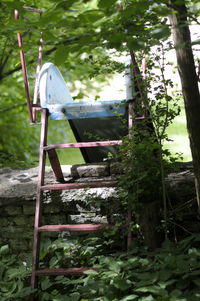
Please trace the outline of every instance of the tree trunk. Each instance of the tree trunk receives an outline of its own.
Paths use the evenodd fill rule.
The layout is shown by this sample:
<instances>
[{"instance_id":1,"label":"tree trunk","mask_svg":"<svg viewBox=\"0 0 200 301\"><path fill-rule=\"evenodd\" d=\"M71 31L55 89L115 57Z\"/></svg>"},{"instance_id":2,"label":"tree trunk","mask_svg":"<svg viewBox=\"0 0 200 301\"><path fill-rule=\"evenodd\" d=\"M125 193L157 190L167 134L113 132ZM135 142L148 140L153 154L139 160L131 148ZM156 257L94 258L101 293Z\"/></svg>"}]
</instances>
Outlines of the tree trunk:
<instances>
[{"instance_id":1,"label":"tree trunk","mask_svg":"<svg viewBox=\"0 0 200 301\"><path fill-rule=\"evenodd\" d=\"M144 204L140 213L139 219L139 223L143 237L145 245L147 246L149 250L153 251L157 248L161 247L162 243L164 240L164 235L162 230L161 229L161 218L162 220L161 211L161 207L160 200Z\"/></svg>"},{"instance_id":2,"label":"tree trunk","mask_svg":"<svg viewBox=\"0 0 200 301\"><path fill-rule=\"evenodd\" d=\"M188 132L189 136L194 168L196 191L198 206L200 206L200 94L199 92L197 76L195 68L194 59L193 53L191 45L191 40L189 27L187 21L187 9L185 4L176 4L177 1L173 0L169 0L169 4L172 9L176 11L176 13L169 16L170 21L172 26L172 30L175 48L176 48L177 64L182 86L182 90L185 106L187 125Z\"/></svg>"}]
</instances>

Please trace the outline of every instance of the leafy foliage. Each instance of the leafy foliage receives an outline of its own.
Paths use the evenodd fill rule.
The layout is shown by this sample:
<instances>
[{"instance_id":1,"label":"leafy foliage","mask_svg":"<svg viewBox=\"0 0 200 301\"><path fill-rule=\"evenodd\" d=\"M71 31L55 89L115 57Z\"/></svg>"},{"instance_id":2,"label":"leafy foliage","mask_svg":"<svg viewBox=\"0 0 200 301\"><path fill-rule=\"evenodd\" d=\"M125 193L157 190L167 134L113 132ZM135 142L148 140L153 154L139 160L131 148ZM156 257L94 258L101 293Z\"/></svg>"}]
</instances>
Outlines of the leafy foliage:
<instances>
[{"instance_id":1,"label":"leafy foliage","mask_svg":"<svg viewBox=\"0 0 200 301\"><path fill-rule=\"evenodd\" d=\"M96 91L94 98L98 98L98 92L94 82L98 81L100 86L113 72L118 71L120 67L117 62L113 61L111 55L118 56L129 52L129 49L137 50L148 49L151 45L158 44L160 39L166 39L169 35L169 30L166 20L169 10L164 1L157 1L153 3L149 1L122 1L123 10L119 8L118 1L90 0L92 1L68 0L64 1L58 0L54 2L49 0L31 1L11 1L5 0L0 3L1 11L1 25L0 58L1 102L1 154L0 158L2 166L17 164L15 165L34 164L37 152L38 129L27 127L27 114L24 109L25 101L20 72L19 57L15 36L17 31L21 31L25 36L24 49L27 55L28 68L30 72L29 80L32 92L34 80L33 75L35 71L38 37L42 30L45 46L44 61L52 61L61 66L61 71L65 70L64 75L68 82L73 83L71 86L72 90L78 90L74 96L79 99L83 96L90 95L91 89ZM41 17L34 13L24 11L23 5L41 7L44 12ZM21 18L17 21L12 17L15 8L19 10ZM52 136L59 136L54 129Z\"/></svg>"},{"instance_id":2,"label":"leafy foliage","mask_svg":"<svg viewBox=\"0 0 200 301\"><path fill-rule=\"evenodd\" d=\"M16 255L11 254L8 245L0 246L0 297L1 301L9 301L13 300L14 301L27 300L32 290L29 285L30 267L28 267L26 262L22 262Z\"/></svg>"},{"instance_id":3,"label":"leafy foliage","mask_svg":"<svg viewBox=\"0 0 200 301\"><path fill-rule=\"evenodd\" d=\"M45 12L39 20L34 16L27 17L27 13L22 9L24 5L34 5L35 1L15 1L5 0L0 3L1 28L0 57L1 102L1 136L0 161L3 166L13 163L18 165L34 163L37 145L38 131L27 127L26 114L23 109L25 103L22 88L21 76L19 72L18 53L14 36L18 30L27 34L28 43L23 46L28 53L28 64L33 74L36 51L30 45L37 45L37 34L42 31L45 42L46 59L53 61L67 69L65 73L66 77L71 82L81 81L84 85L83 89L76 94L78 98L90 92L84 90L86 86L92 87L91 79L95 78L100 82L113 71L121 69L119 65L110 59L110 53L117 55L121 53L128 53L130 49L136 51L143 49L148 52L151 46L160 44L160 40L166 40L170 33L166 18L170 11L167 1L122 0L123 9L118 7L118 1L114 0L85 1L73 0L41 0L36 2L38 6L45 8ZM87 271L87 276L77 280L60 276L53 279L45 277L41 284L41 300L104 301L124 301L128 300L145 301L151 300L166 301L195 301L199 299L199 250L197 245L200 239L197 235L177 244L166 243L163 248L152 253L137 248L129 253L98 257L99 272ZM29 271L22 265L18 268L17 258L9 254L7 247L3 246L0 252L1 263L0 284L1 299L5 301L10 300L21 300L30 293L30 288L25 284ZM158 145L150 135L146 135L142 145L138 144L138 157L141 168L137 174L137 179L132 172L130 180L128 190L132 190L136 186L139 193L135 196L141 195L143 184L153 180L146 172L144 163L139 153L145 154L159 150ZM170 112L171 108L166 106L163 101L163 93L158 92L156 97L160 105L154 107L154 112L160 112L158 123L154 120L154 124L157 129L157 137L161 140L165 138L163 130L170 121L173 114L172 110L167 121L162 112ZM185 1L181 0L176 3L185 3L189 6L192 20L198 17L200 13L197 1ZM147 162L150 166L151 175L160 183L160 174L157 170L157 162L146 156ZM124 157L128 165L136 163L129 160L135 156L135 151L129 141L129 150ZM53 267L61 263L63 254L58 251L51 263ZM13 9L18 8L22 17L18 23L12 17ZM72 244L63 247L71 254L77 256L78 252ZM93 250L86 246L84 264L88 256L93 262ZM172 98L165 94L167 102ZM166 88L158 85L158 89ZM43 253L44 258L49 256ZM140 138L136 134L136 140Z\"/></svg>"},{"instance_id":4,"label":"leafy foliage","mask_svg":"<svg viewBox=\"0 0 200 301\"><path fill-rule=\"evenodd\" d=\"M58 276L54 278L48 277L44 277L41 281L41 286L39 296L41 301L46 300L74 300L81 301L85 300L90 301L120 301L133 300L140 301L144 300L171 301L197 301L199 298L199 288L200 284L198 278L200 274L200 265L199 256L200 258L199 245L200 239L199 235L193 235L178 243L174 243L166 241L161 248L153 252L149 252L145 248L134 245L131 251L127 253L118 253L107 255L98 256L98 263L95 264L99 271L89 270L85 272L85 276L78 278L70 278L62 276ZM91 250L87 242L82 246L88 253L88 257L93 258L93 253L95 249Z\"/></svg>"},{"instance_id":5,"label":"leafy foliage","mask_svg":"<svg viewBox=\"0 0 200 301\"><path fill-rule=\"evenodd\" d=\"M82 245L83 250L80 254L83 260L79 262L80 266L86 266L86 258L99 269L97 271L89 270L85 272L85 276L80 277L52 276L48 276L40 277L40 287L37 293L40 301L50 300L55 301L69 300L84 301L124 301L133 300L140 301L144 300L169 301L198 301L200 286L199 280L200 272L200 251L199 249L200 237L197 233L177 243L166 241L161 248L153 252L149 252L146 248L134 244L129 252L118 252L97 256L95 246L99 245L99 241L86 240ZM7 245L0 247L0 296L2 301L12 301L28 300L31 293L31 289L28 284L30 272L29 263L27 256L21 260L15 255L11 254ZM74 239L68 239L68 243L62 239L56 241L50 246L45 245L41 254L41 260L49 253L51 257L54 249L54 258L51 263L51 267L57 267L56 259L59 259L59 266L64 263L65 257L60 258L58 255L62 249L66 252L70 252L71 259L76 263L77 256ZM73 263L68 261L68 266ZM75 252L71 252L72 248Z\"/></svg>"},{"instance_id":6,"label":"leafy foliage","mask_svg":"<svg viewBox=\"0 0 200 301\"><path fill-rule=\"evenodd\" d=\"M90 97L92 90L94 94L94 99L98 99L98 91L103 83L116 71L122 70L121 66L112 58L127 54L130 50L137 51L145 50L149 54L152 45L158 45L169 37L170 29L166 19L171 10L166 1L123 0L119 6L119 1L92 0L88 1L72 0L41 0L36 2L31 0L25 1L16 1L5 0L0 3L1 31L0 53L1 108L0 112L1 122L0 161L2 166L13 165L28 165L33 164L37 161L38 129L27 127L27 114L25 108L25 99L22 85L18 51L15 37L18 30L25 35L25 42L23 47L27 55L28 68L30 72L29 80L31 89L33 92L34 77L37 55L38 38L42 32L44 43L44 61L52 61L59 66L70 86L71 90L75 91L74 96L76 100L86 96ZM194 21L199 17L199 6L197 1L181 1L177 3L186 2L189 8L189 18ZM25 11L22 6L36 6L44 11L40 18L38 14ZM18 21L14 20L13 15L14 9L18 9L21 17ZM51 135L59 137L55 128ZM94 85L95 81L99 83L99 89Z\"/></svg>"},{"instance_id":7,"label":"leafy foliage","mask_svg":"<svg viewBox=\"0 0 200 301\"><path fill-rule=\"evenodd\" d=\"M168 140L167 132L167 128L180 111L179 107L172 93L173 84L171 80L165 78L165 72L166 64L163 52L162 43L159 47L155 48L156 55L147 56L147 78L141 82L139 91L136 100L132 105L132 109L136 118L133 122L133 125L128 136L123 139L123 143L120 150L122 166L124 173L121 177L120 186L124 192L123 198L124 202L134 213L135 218L141 226L141 216L144 216L144 207L147 204L157 204L156 209L152 205L152 211L157 210L157 218L151 218L150 207L149 208L149 218L146 218L146 223L150 224L148 219L152 219L151 223L155 225L151 228L154 229L153 233L147 229L147 233L143 232L144 237L152 236L152 240L161 239L161 229L164 225L165 234L167 237L167 210L168 204L166 186L165 180L167 175L173 168L173 163L178 157L173 157L169 151L164 146L165 141ZM155 236L159 231L158 238Z\"/></svg>"}]
</instances>

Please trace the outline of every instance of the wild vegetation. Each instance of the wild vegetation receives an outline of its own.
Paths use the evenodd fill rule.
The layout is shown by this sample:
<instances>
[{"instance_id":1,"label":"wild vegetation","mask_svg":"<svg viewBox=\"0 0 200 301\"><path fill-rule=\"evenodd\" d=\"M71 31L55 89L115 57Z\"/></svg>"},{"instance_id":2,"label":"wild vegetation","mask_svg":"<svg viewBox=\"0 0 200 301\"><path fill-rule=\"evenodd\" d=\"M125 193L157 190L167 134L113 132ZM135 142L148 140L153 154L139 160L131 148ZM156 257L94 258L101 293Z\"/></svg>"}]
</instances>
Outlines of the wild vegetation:
<instances>
[{"instance_id":1,"label":"wild vegetation","mask_svg":"<svg viewBox=\"0 0 200 301\"><path fill-rule=\"evenodd\" d=\"M31 87L33 88L35 68L37 58L36 54L39 34L42 30L45 46L44 61L53 61L61 68L67 81L73 83L71 88L77 88L77 81L81 81L82 85L76 95L78 99L90 93L89 88L94 87L94 81L101 82L114 71L118 72L122 70L111 54L118 55L129 53L129 49L139 52L143 49L147 55L151 55L150 46L158 45L170 35L170 28L167 20L170 10L167 6L165 1L158 1L157 4L151 5L151 1L136 1L133 6L131 1L123 1L123 10L118 8L117 0L108 3L104 1L91 1L58 1L54 2L48 1L39 1L35 4L31 1L18 1L16 5L15 1L1 1L1 60L0 64L1 96L1 137L1 161L4 166L10 164L36 164L38 158L37 153L39 131L38 127L27 127L27 116L25 108L25 100L20 69L18 52L15 35L18 29L28 34L24 48L28 50L27 56L28 60L28 68L31 72L29 79ZM189 1L189 23L198 17L198 4L194 1ZM22 9L23 5L40 7L45 11L40 19L37 14L27 13ZM13 17L13 12L16 7L20 10L21 20L17 24ZM57 136L58 142L63 134L56 125L53 136ZM16 133L20 133L24 138L19 144ZM99 96L96 91L94 98ZM66 139L72 139L69 135Z\"/></svg>"},{"instance_id":2,"label":"wild vegetation","mask_svg":"<svg viewBox=\"0 0 200 301\"><path fill-rule=\"evenodd\" d=\"M94 81L101 83L114 72L124 72L123 65L115 61L114 57L131 53L137 60L137 65L132 67L138 67L142 60L141 52L145 53L148 71L143 81L140 73L134 78L137 85L136 98L145 105L148 111L148 117L146 121L134 124L133 131L125 139L121 149L122 167L125 172L120 182L125 208L129 207L134 213L133 231L139 224L140 230L139 245L133 245L128 252L119 252L97 255L93 251L102 243L87 240L80 251L80 263L84 265L89 260L99 268L99 272L92 270L86 272L86 276L76 279L59 276L53 279L46 277L42 280L38 294L40 301L48 300L59 301L65 300L80 301L94 300L111 301L126 301L130 300L143 301L195 301L199 299L199 235L191 236L180 242L170 242L169 228L167 219L168 205L165 177L174 159L163 146L167 138L166 130L179 111L178 100L181 96L172 93L173 82L165 76L165 52L174 47L172 43L167 43L171 33L174 32L174 41L178 62L178 67L182 83L182 92L186 110L187 123L192 151L197 191L197 201L199 197L200 167L200 137L199 133L200 99L193 46L199 44L199 39L191 43L189 27L191 23L199 24L200 7L198 1L176 0L124 0L120 2L115 0L93 0L89 1L69 0L63 1L59 0L21 1L4 0L0 4L1 28L0 54L1 116L1 135L0 162L2 166L16 166L36 164L39 127L28 127L18 54L15 36L19 29L27 39L24 48L28 55L28 64L33 75L36 55L37 36L42 32L45 46L45 60L52 61L61 68L73 89L81 81L82 85L74 98L81 99L86 94L95 89ZM1 258L0 273L0 296L2 301L17 300L26 300L30 294L30 289L27 283L30 271L27 259L20 261L18 257L10 254L8 246L2 246L0 253ZM63 257L67 262L67 254L77 257L77 244L60 239L41 254L43 261L51 254L50 266L55 267L63 263ZM36 6L45 10L41 17L24 10L23 6ZM55 126L52 133L59 140L63 135L63 130ZM12 18L15 7L20 11L21 18L18 22ZM30 76L32 90L34 81ZM152 51L152 47L157 51L156 56ZM98 90L94 98L98 99ZM154 73L158 68L160 73ZM143 109L140 105L141 114Z\"/></svg>"},{"instance_id":3,"label":"wild vegetation","mask_svg":"<svg viewBox=\"0 0 200 301\"><path fill-rule=\"evenodd\" d=\"M82 264L89 263L95 264L99 271L91 270L86 271L84 276L78 278L61 276L53 277L46 276L41 279L40 286L37 292L39 301L44 301L48 300L57 301L126 301L130 300L143 301L198 301L200 296L199 291L200 287L199 278L200 273L199 252L199 245L200 239L199 235L195 235L177 243L166 241L162 247L152 252L141 246L134 245L132 249L127 254L126 252L97 256L95 251L100 242L96 239L92 241L88 239L81 246L73 241L62 239L55 242L45 249L43 253L43 260L48 254L51 255L50 267L54 268L68 260L70 251L70 260L76 262L77 256L82 260ZM29 285L29 277L31 269L29 261L27 261L27 255L23 258L22 253L20 258L10 254L8 246L2 246L0 250L0 266L1 270L0 279L0 296L2 301L20 301L28 300L28 297L32 291Z\"/></svg>"}]
</instances>

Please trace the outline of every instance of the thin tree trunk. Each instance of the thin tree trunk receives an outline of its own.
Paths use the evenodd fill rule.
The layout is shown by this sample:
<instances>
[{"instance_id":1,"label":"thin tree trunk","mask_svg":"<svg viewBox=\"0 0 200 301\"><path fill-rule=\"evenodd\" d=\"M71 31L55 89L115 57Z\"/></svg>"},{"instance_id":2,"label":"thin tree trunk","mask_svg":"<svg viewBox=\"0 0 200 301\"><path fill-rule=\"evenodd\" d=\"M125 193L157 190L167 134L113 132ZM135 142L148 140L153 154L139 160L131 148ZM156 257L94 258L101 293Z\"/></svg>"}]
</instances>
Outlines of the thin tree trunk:
<instances>
[{"instance_id":1,"label":"thin tree trunk","mask_svg":"<svg viewBox=\"0 0 200 301\"><path fill-rule=\"evenodd\" d=\"M189 134L190 144L192 155L194 168L197 200L199 207L200 205L200 95L198 85L198 81L195 66L193 53L191 45L191 40L189 27L187 21L187 9L185 4L177 5L175 0L170 0L169 4L172 9L176 11L176 14L171 14L169 17L172 28L174 43L176 49L177 63L182 86L182 90L185 106L188 134Z\"/></svg>"}]
</instances>

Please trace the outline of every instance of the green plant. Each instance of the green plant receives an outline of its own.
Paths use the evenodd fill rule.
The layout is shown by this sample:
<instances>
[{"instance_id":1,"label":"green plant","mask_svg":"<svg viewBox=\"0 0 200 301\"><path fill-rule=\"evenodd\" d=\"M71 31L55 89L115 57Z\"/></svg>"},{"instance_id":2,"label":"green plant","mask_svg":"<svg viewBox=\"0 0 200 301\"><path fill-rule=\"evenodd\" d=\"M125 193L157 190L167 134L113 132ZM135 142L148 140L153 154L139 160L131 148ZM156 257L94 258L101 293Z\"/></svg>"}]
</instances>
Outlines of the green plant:
<instances>
[{"instance_id":1,"label":"green plant","mask_svg":"<svg viewBox=\"0 0 200 301\"><path fill-rule=\"evenodd\" d=\"M117 252L106 255L96 256L95 248L91 249L88 247L95 244L99 241L86 240L85 245L83 240L82 246L83 248L82 256L87 255L89 261L95 258L96 262L97 271L91 270L86 271L82 277L50 276L39 277L40 286L37 297L39 301L127 301L131 300L140 301L198 301L200 296L200 284L199 280L200 272L200 251L199 247L200 239L200 234L195 234L177 243L166 241L161 248L151 252L145 248L134 244L129 252ZM22 301L29 300L32 291L28 284L30 273L30 269L15 255L11 254L7 245L0 247L0 300L5 301ZM57 241L47 248L47 252L52 248L59 253L60 248L66 248L67 244L63 244L63 240ZM59 264L63 265L61 258ZM57 266L53 263L51 266ZM30 260L26 258L26 262Z\"/></svg>"},{"instance_id":2,"label":"green plant","mask_svg":"<svg viewBox=\"0 0 200 301\"><path fill-rule=\"evenodd\" d=\"M23 300L23 301L27 300L30 295L32 291L29 284L30 266L27 266L27 263L21 260L15 255L13 255L9 249L8 245L4 245L0 247L0 301L19 301Z\"/></svg>"},{"instance_id":3,"label":"green plant","mask_svg":"<svg viewBox=\"0 0 200 301\"><path fill-rule=\"evenodd\" d=\"M99 272L89 271L85 273L89 276L84 281L84 285L80 288L86 300L104 300L109 301L142 300L183 301L190 300L198 300L200 285L198 278L200 274L200 264L199 260L200 254L198 247L200 236L193 236L177 244L166 242L160 250L150 253L144 249L137 250L131 253L125 254L120 254L115 257L108 257L102 258ZM88 293L90 289L90 296Z\"/></svg>"},{"instance_id":4,"label":"green plant","mask_svg":"<svg viewBox=\"0 0 200 301\"><path fill-rule=\"evenodd\" d=\"M175 117L179 114L180 110L177 101L172 95L173 84L171 80L165 78L165 52L171 45L164 46L161 44L156 50L156 54L150 53L147 59L147 71L146 78L142 79L140 74L135 75L135 81L138 86L138 94L132 106L133 110L133 124L128 136L124 138L124 142L121 148L122 167L125 174L121 177L120 186L124 192L124 203L134 212L136 223L140 224L146 243L151 249L157 247L162 239L160 230L162 225L166 238L168 234L167 213L167 194L165 182L165 178L170 169L177 158L173 157L169 151L165 148L165 141L168 140L167 129ZM133 63L133 68L136 68L135 63ZM157 216L153 213L157 210ZM139 117L147 116L143 119ZM153 244L153 240L158 243Z\"/></svg>"},{"instance_id":5,"label":"green plant","mask_svg":"<svg viewBox=\"0 0 200 301\"><path fill-rule=\"evenodd\" d=\"M66 301L126 301L130 300L141 301L198 301L200 294L200 284L199 280L200 270L200 251L199 249L200 235L193 235L178 243L173 243L167 240L161 248L153 252L149 252L146 248L139 247L135 244L133 249L129 252L123 252L113 253L106 256L104 255L98 257L97 271L91 270L86 271L84 276L78 278L61 276L53 277L43 277L40 282L39 300ZM90 256L94 256L91 251Z\"/></svg>"}]
</instances>

